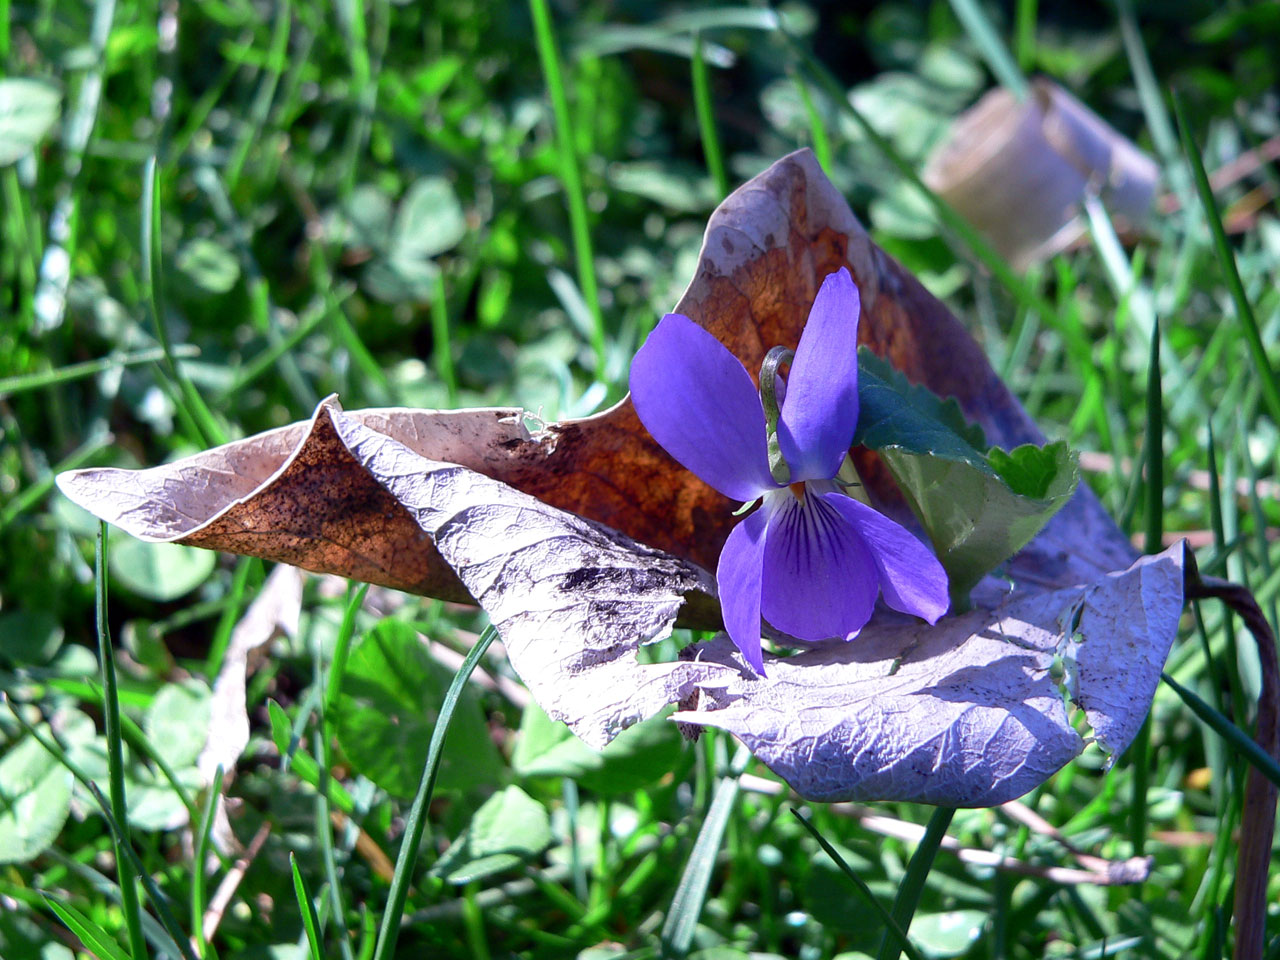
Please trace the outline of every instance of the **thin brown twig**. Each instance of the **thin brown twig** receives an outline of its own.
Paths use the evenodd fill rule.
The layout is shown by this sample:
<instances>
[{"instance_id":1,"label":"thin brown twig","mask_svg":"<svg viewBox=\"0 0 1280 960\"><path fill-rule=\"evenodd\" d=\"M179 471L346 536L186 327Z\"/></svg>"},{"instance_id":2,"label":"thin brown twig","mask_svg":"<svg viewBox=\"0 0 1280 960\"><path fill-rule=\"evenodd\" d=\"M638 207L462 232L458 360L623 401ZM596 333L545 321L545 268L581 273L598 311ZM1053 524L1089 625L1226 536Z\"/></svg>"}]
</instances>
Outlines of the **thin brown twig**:
<instances>
[{"instance_id":1,"label":"thin brown twig","mask_svg":"<svg viewBox=\"0 0 1280 960\"><path fill-rule=\"evenodd\" d=\"M243 855L235 861L232 867L223 878L208 905L202 919L203 936L206 943L212 941L221 920L248 868L260 851L271 832L270 823L264 822L259 828ZM193 950L198 949L194 935L191 942ZM198 869L203 869L203 865L196 865Z\"/></svg>"},{"instance_id":2,"label":"thin brown twig","mask_svg":"<svg viewBox=\"0 0 1280 960\"><path fill-rule=\"evenodd\" d=\"M1151 857L1137 857L1124 861L1114 861L1080 850L1057 828L1031 808L1016 800L1005 803L996 809L1018 823L1038 834L1052 839L1065 849L1087 870L1112 875L1133 875L1134 879L1120 882L1142 882L1150 871Z\"/></svg>"},{"instance_id":3,"label":"thin brown twig","mask_svg":"<svg viewBox=\"0 0 1280 960\"><path fill-rule=\"evenodd\" d=\"M1277 806L1277 787L1256 766L1250 766L1246 778L1241 818L1239 852L1236 875L1234 909L1236 924L1235 960L1259 960L1264 956L1267 912L1267 886ZM1215 578L1201 578L1192 558L1187 567L1185 593L1187 600L1218 598L1241 618L1257 644L1261 666L1262 688L1258 703L1255 741L1272 757L1280 761L1280 664L1271 628L1252 594L1246 587Z\"/></svg>"},{"instance_id":4,"label":"thin brown twig","mask_svg":"<svg viewBox=\"0 0 1280 960\"><path fill-rule=\"evenodd\" d=\"M1180 541L1185 540L1189 549L1200 549L1214 546L1216 542L1216 535L1214 531L1205 529L1193 529L1191 530L1180 530L1164 531L1161 541L1164 546L1171 546ZM1268 542L1280 540L1280 527L1267 527L1262 533ZM1145 543L1145 533L1136 533L1130 538L1133 545L1141 550Z\"/></svg>"},{"instance_id":5,"label":"thin brown twig","mask_svg":"<svg viewBox=\"0 0 1280 960\"><path fill-rule=\"evenodd\" d=\"M1065 885L1093 884L1098 885L1124 885L1144 882L1150 872L1152 858L1136 857L1120 862L1078 853L1065 844L1066 849L1083 864L1092 864L1084 869L1034 864L1019 860L991 851L962 846L955 838L945 836L941 846L966 864L990 867L1005 872L1042 879ZM867 808L851 803L834 803L827 806L831 812L854 819L865 829L878 834L917 843L925 834L925 826L876 814ZM776 781L745 773L738 779L743 790L778 797L786 792L786 787Z\"/></svg>"},{"instance_id":6,"label":"thin brown twig","mask_svg":"<svg viewBox=\"0 0 1280 960\"><path fill-rule=\"evenodd\" d=\"M1267 163L1273 162L1280 158L1280 134L1270 138L1255 148L1246 151L1217 169L1209 177L1210 185L1215 194L1258 170ZM1178 198L1171 193L1162 197L1159 205L1162 213L1169 214L1177 211L1180 207Z\"/></svg>"},{"instance_id":7,"label":"thin brown twig","mask_svg":"<svg viewBox=\"0 0 1280 960\"><path fill-rule=\"evenodd\" d=\"M1236 480L1235 489L1237 496L1243 500L1248 500L1254 493L1261 500L1276 499L1280 498L1280 483L1262 478L1252 485L1247 478L1240 478ZM1107 473L1116 468L1117 461L1111 454L1094 451L1081 451L1079 457L1080 469L1094 473ZM1194 489L1206 492L1211 490L1211 477L1207 470L1193 470L1185 477L1185 483ZM1130 474L1134 468L1133 461L1128 458L1123 458L1118 462L1121 473Z\"/></svg>"},{"instance_id":8,"label":"thin brown twig","mask_svg":"<svg viewBox=\"0 0 1280 960\"><path fill-rule=\"evenodd\" d=\"M330 810L330 818L336 829L345 830L349 824L355 826L357 830L355 844L356 852L362 856L376 875L385 882L390 883L394 874L394 865L388 855L371 835L339 810Z\"/></svg>"}]
</instances>

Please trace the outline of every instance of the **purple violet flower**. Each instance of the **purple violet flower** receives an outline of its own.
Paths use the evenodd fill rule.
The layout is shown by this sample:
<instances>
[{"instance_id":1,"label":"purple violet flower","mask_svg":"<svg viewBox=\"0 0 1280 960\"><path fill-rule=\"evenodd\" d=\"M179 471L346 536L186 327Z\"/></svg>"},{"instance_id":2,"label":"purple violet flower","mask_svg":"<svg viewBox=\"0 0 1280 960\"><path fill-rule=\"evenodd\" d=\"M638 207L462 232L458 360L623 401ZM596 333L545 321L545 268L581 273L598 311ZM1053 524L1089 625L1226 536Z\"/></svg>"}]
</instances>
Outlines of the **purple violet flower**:
<instances>
[{"instance_id":1,"label":"purple violet flower","mask_svg":"<svg viewBox=\"0 0 1280 960\"><path fill-rule=\"evenodd\" d=\"M727 497L748 503L760 499L762 504L732 530L721 553L716 574L726 631L754 670L762 676L761 617L778 630L804 641L853 640L870 618L881 590L888 606L935 623L949 608L947 574L928 548L902 526L845 493L835 478L853 440L858 419L856 331L860 312L859 292L846 268L825 278L811 309L785 384L777 377L776 447L785 463L770 459L770 428L761 396L747 370L712 334L682 314L666 314L634 358L630 375L631 397L640 420L669 455Z\"/></svg>"}]
</instances>

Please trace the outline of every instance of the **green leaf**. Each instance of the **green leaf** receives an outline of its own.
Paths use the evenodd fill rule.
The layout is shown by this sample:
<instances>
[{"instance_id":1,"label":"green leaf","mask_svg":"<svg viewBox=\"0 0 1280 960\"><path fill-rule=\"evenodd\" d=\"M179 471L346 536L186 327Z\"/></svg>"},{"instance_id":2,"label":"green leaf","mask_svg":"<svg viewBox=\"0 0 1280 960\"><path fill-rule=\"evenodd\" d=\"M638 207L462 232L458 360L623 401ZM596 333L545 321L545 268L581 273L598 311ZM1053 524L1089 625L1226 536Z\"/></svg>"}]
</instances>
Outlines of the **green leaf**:
<instances>
[{"instance_id":1,"label":"green leaf","mask_svg":"<svg viewBox=\"0 0 1280 960\"><path fill-rule=\"evenodd\" d=\"M905 375L865 347L859 349L859 419L854 442L874 450L895 446L907 452L944 457L985 467L985 436L980 426L968 423L955 398L942 399L924 386L910 384Z\"/></svg>"},{"instance_id":2,"label":"green leaf","mask_svg":"<svg viewBox=\"0 0 1280 960\"><path fill-rule=\"evenodd\" d=\"M432 869L431 874L444 877L448 882L460 885L516 867L534 858L552 842L550 822L546 809L517 786L512 785L493 795L479 808L466 829L452 844Z\"/></svg>"},{"instance_id":3,"label":"green leaf","mask_svg":"<svg viewBox=\"0 0 1280 960\"><path fill-rule=\"evenodd\" d=\"M112 582L142 597L159 602L166 602L183 596L201 585L213 571L216 564L216 554L212 551L170 543L149 543L129 537L114 538L109 548L109 565Z\"/></svg>"},{"instance_id":4,"label":"green leaf","mask_svg":"<svg viewBox=\"0 0 1280 960\"><path fill-rule=\"evenodd\" d=\"M334 727L340 746L355 768L388 792L401 797L412 797L426 758L429 741L444 695L454 674L429 656L416 631L404 622L387 619L363 636L351 653L334 708ZM441 789L467 789L496 783L503 768L473 689L468 688L459 704L450 733L451 747L442 760L438 783Z\"/></svg>"},{"instance_id":5,"label":"green leaf","mask_svg":"<svg viewBox=\"0 0 1280 960\"><path fill-rule=\"evenodd\" d=\"M680 778L692 761L692 752L687 750L677 728L662 714L628 728L602 750L597 751L576 737L564 723L553 720L534 703L524 710L519 735L511 760L513 771L525 778L562 776L572 778L584 787L604 796L624 795L653 785L670 773Z\"/></svg>"},{"instance_id":6,"label":"green leaf","mask_svg":"<svg viewBox=\"0 0 1280 960\"><path fill-rule=\"evenodd\" d=\"M44 82L23 78L0 79L0 167L13 163L31 151L44 137L58 119L61 94L58 89Z\"/></svg>"},{"instance_id":7,"label":"green leaf","mask_svg":"<svg viewBox=\"0 0 1280 960\"><path fill-rule=\"evenodd\" d=\"M965 597L981 578L1028 543L1070 498L1078 481L1075 455L1061 442L1042 448L1017 448L1011 456L1023 456L1026 450L1040 450L1053 471L1046 497L1034 498L1017 494L1000 475L988 472L963 461L911 454L890 447L878 451L931 539L949 578L953 600Z\"/></svg>"},{"instance_id":8,"label":"green leaf","mask_svg":"<svg viewBox=\"0 0 1280 960\"><path fill-rule=\"evenodd\" d=\"M377 259L370 262L361 274L361 284L371 296L385 303L420 303L430 300L439 268L433 260L394 257L386 260Z\"/></svg>"},{"instance_id":9,"label":"green leaf","mask_svg":"<svg viewBox=\"0 0 1280 960\"><path fill-rule=\"evenodd\" d=\"M456 246L466 234L465 214L450 182L442 177L426 177L413 184L404 198L396 215L390 253L392 260L419 260L431 258Z\"/></svg>"},{"instance_id":10,"label":"green leaf","mask_svg":"<svg viewBox=\"0 0 1280 960\"><path fill-rule=\"evenodd\" d=\"M957 957L966 954L981 934L988 916L984 911L966 909L916 915L911 923L910 934L914 942L927 957L942 958Z\"/></svg>"},{"instance_id":11,"label":"green leaf","mask_svg":"<svg viewBox=\"0 0 1280 960\"><path fill-rule=\"evenodd\" d=\"M984 439L980 428L966 423L955 399L942 400L923 387L910 385L904 376L868 350L859 351L859 423L855 442L877 451L930 538L949 577L953 602L961 602L981 578L1028 543L1070 498L1078 482L1076 457L1062 441L1042 447L1024 445L1007 452L995 447L983 454Z\"/></svg>"},{"instance_id":12,"label":"green leaf","mask_svg":"<svg viewBox=\"0 0 1280 960\"><path fill-rule=\"evenodd\" d=\"M143 726L157 753L176 769L194 766L207 738L211 711L211 690L202 680L192 678L182 683L170 683L161 688L146 711Z\"/></svg>"},{"instance_id":13,"label":"green leaf","mask_svg":"<svg viewBox=\"0 0 1280 960\"><path fill-rule=\"evenodd\" d=\"M203 292L216 295L224 294L230 291L239 279L240 271L239 261L234 253L222 245L208 238L196 238L183 245L177 255L175 263L179 271L196 287Z\"/></svg>"},{"instance_id":14,"label":"green leaf","mask_svg":"<svg viewBox=\"0 0 1280 960\"><path fill-rule=\"evenodd\" d=\"M49 663L61 647L65 634L57 619L47 610L28 611L23 608L0 614L0 662L20 666L37 666Z\"/></svg>"},{"instance_id":15,"label":"green leaf","mask_svg":"<svg viewBox=\"0 0 1280 960\"><path fill-rule=\"evenodd\" d=\"M351 247L365 247L380 252L384 251L391 232L392 214L391 199L380 189L373 185L366 184L357 186L340 214L337 231Z\"/></svg>"},{"instance_id":16,"label":"green leaf","mask_svg":"<svg viewBox=\"0 0 1280 960\"><path fill-rule=\"evenodd\" d=\"M1056 455L1051 452L1052 444L1043 448L1028 444L1007 452L999 448L991 448L987 458L992 467L1012 491L1020 496L1039 499L1049 496L1055 479L1058 475Z\"/></svg>"},{"instance_id":17,"label":"green leaf","mask_svg":"<svg viewBox=\"0 0 1280 960\"><path fill-rule=\"evenodd\" d=\"M34 737L24 735L0 759L0 863L23 863L32 860L54 843L67 819L70 809L74 775ZM63 743L78 744L93 737L93 722L80 711L69 710L60 713L56 720ZM42 724L37 730L46 737L51 736L48 724Z\"/></svg>"}]
</instances>

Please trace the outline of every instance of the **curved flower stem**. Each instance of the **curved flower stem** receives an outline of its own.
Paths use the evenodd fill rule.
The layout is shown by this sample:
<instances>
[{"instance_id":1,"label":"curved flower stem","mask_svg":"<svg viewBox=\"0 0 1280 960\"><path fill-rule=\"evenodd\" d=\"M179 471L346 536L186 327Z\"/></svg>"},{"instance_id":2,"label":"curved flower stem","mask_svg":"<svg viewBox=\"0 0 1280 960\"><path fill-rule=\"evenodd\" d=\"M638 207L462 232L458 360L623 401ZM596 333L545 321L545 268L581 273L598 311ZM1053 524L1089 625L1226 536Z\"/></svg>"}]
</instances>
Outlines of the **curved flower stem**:
<instances>
[{"instance_id":1,"label":"curved flower stem","mask_svg":"<svg viewBox=\"0 0 1280 960\"><path fill-rule=\"evenodd\" d=\"M777 383L781 367L793 363L796 351L780 346L774 346L766 355L761 366L759 378L761 400L765 413L770 471L775 481L783 485L790 482L790 470L782 454L777 437L777 432L781 403Z\"/></svg>"},{"instance_id":2,"label":"curved flower stem","mask_svg":"<svg viewBox=\"0 0 1280 960\"><path fill-rule=\"evenodd\" d=\"M928 874L955 812L954 807L937 807L928 824L925 834L910 860L906 874L898 890L892 912L892 916L897 928L905 931L910 929L911 921L918 904ZM886 930L877 956L879 960L898 960L902 951L902 943L889 935L890 931Z\"/></svg>"},{"instance_id":3,"label":"curved flower stem","mask_svg":"<svg viewBox=\"0 0 1280 960\"><path fill-rule=\"evenodd\" d=\"M1236 875L1234 910L1237 932L1234 956L1237 960L1252 960L1264 956L1267 906L1267 885L1278 795L1277 786L1257 763L1252 761L1246 778L1241 819L1241 839ZM1274 760L1280 760L1280 662L1271 628L1251 592L1245 587L1214 578L1201 579L1192 559L1188 566L1184 590L1187 599L1218 598L1239 615L1257 642L1263 685L1257 708L1255 743Z\"/></svg>"}]
</instances>

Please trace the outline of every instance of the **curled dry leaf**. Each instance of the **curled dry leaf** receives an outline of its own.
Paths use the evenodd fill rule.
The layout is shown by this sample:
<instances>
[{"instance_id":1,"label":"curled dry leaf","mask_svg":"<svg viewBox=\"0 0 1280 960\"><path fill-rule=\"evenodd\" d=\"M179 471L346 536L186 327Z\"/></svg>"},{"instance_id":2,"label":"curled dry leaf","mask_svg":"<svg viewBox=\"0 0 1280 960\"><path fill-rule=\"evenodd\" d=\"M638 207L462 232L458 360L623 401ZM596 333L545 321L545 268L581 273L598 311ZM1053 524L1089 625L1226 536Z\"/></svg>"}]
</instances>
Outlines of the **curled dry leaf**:
<instances>
[{"instance_id":1,"label":"curled dry leaf","mask_svg":"<svg viewBox=\"0 0 1280 960\"><path fill-rule=\"evenodd\" d=\"M768 680L747 676L721 640L685 649L679 662L641 665L638 646L666 635L675 620L702 627L719 625L709 577L738 507L666 457L624 401L600 415L528 432L519 410L370 410L346 413L327 401L309 423L299 423L148 471L85 470L58 478L69 497L137 536L252 554L428 595L478 600L498 626L515 667L545 710L596 746L672 701L682 704L681 721L729 728L807 797L911 799L960 805L1000 803L1037 784L1082 749L1059 694L1055 657L1065 663L1068 691L1108 750L1123 751L1146 712L1181 611L1181 546L1136 567L1132 548L1085 487L1005 567L1011 582L989 577L973 592L975 611L928 629L881 612L854 643L771 662ZM1044 439L957 321L906 272L873 245L808 150L785 157L731 195L712 215L694 279L676 308L711 331L753 371L773 345L795 346L821 278L845 265L863 293L859 339L914 381L956 401L993 443L1007 448ZM876 505L902 523L915 524L877 456L855 448L856 464Z\"/></svg>"},{"instance_id":2,"label":"curled dry leaf","mask_svg":"<svg viewBox=\"0 0 1280 960\"><path fill-rule=\"evenodd\" d=\"M217 769L222 767L228 784L234 775L235 765L249 742L250 728L247 714L246 685L248 677L265 657L265 645L281 633L292 637L297 634L302 602L302 573L296 568L280 564L270 574L257 595L233 630L213 690L207 738L198 760L198 766L205 783L212 782Z\"/></svg>"}]
</instances>

